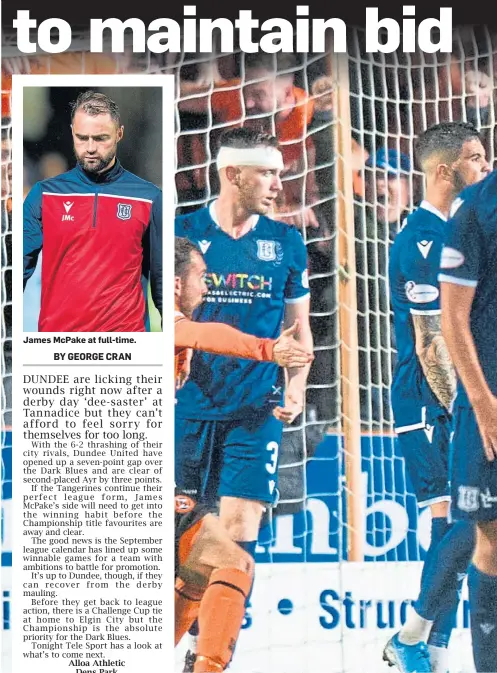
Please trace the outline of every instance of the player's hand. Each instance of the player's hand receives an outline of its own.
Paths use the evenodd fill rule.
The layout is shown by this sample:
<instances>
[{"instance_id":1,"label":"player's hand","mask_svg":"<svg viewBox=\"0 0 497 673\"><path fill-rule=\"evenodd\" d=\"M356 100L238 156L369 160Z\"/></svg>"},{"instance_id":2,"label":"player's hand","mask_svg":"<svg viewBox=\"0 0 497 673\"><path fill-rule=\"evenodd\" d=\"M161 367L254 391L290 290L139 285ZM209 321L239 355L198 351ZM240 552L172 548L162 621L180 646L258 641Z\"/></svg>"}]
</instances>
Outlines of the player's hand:
<instances>
[{"instance_id":1,"label":"player's hand","mask_svg":"<svg viewBox=\"0 0 497 673\"><path fill-rule=\"evenodd\" d=\"M483 444L485 454L488 461L493 462L497 457L497 397L492 396L481 402L473 405L474 410Z\"/></svg>"},{"instance_id":2,"label":"player's hand","mask_svg":"<svg viewBox=\"0 0 497 673\"><path fill-rule=\"evenodd\" d=\"M303 409L304 398L303 394L297 394L290 391L285 392L284 407L276 407L273 411L273 415L279 420L288 425L289 425L302 413Z\"/></svg>"},{"instance_id":3,"label":"player's hand","mask_svg":"<svg viewBox=\"0 0 497 673\"><path fill-rule=\"evenodd\" d=\"M297 319L291 327L283 331L273 347L273 361L281 367L292 368L301 368L311 363L315 356L299 343L293 336L299 331L299 322Z\"/></svg>"}]
</instances>

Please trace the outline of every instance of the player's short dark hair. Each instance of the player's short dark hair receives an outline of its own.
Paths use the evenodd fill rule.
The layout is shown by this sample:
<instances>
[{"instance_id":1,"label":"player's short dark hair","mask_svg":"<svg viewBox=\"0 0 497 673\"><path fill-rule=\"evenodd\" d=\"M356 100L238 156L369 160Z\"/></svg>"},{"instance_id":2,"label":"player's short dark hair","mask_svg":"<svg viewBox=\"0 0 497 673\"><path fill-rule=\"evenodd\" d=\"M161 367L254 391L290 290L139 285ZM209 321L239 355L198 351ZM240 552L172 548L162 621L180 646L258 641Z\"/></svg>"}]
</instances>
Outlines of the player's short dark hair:
<instances>
[{"instance_id":1,"label":"player's short dark hair","mask_svg":"<svg viewBox=\"0 0 497 673\"><path fill-rule=\"evenodd\" d=\"M291 72L298 67L297 56L291 53L282 53L272 54L264 52L256 52L244 54L244 66L245 70L252 69L260 69L273 74L294 74Z\"/></svg>"},{"instance_id":2,"label":"player's short dark hair","mask_svg":"<svg viewBox=\"0 0 497 673\"><path fill-rule=\"evenodd\" d=\"M219 147L229 147L239 149L250 149L258 147L278 147L278 139L273 135L250 128L242 127L225 131L221 136L219 140Z\"/></svg>"},{"instance_id":3,"label":"player's short dark hair","mask_svg":"<svg viewBox=\"0 0 497 673\"><path fill-rule=\"evenodd\" d=\"M71 110L71 122L73 122L76 113L80 108L86 113L92 116L96 116L102 114L109 114L119 128L121 121L119 108L116 102L103 93L99 93L92 91L87 91L79 94L76 100L70 104Z\"/></svg>"},{"instance_id":4,"label":"player's short dark hair","mask_svg":"<svg viewBox=\"0 0 497 673\"><path fill-rule=\"evenodd\" d=\"M182 278L186 275L192 261L192 253L196 253L202 256L201 252L195 244L186 238L180 237L175 237L175 276Z\"/></svg>"},{"instance_id":5,"label":"player's short dark hair","mask_svg":"<svg viewBox=\"0 0 497 673\"><path fill-rule=\"evenodd\" d=\"M456 161L460 154L463 146L465 142L476 139L481 140L480 134L473 124L465 122L443 122L432 126L419 136L415 143L415 151L419 163L422 168L427 160L434 154L441 155L447 163Z\"/></svg>"}]
</instances>

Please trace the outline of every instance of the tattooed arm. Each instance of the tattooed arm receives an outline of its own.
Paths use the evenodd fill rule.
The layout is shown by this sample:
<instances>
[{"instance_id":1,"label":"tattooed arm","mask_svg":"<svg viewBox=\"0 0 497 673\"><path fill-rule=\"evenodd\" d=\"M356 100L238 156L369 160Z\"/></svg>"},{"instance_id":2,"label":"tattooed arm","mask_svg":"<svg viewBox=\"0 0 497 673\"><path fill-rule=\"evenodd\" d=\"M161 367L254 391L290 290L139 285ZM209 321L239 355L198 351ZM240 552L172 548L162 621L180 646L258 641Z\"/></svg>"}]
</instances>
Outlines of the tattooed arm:
<instances>
[{"instance_id":1,"label":"tattooed arm","mask_svg":"<svg viewBox=\"0 0 497 673\"><path fill-rule=\"evenodd\" d=\"M444 339L441 330L441 314L419 315L412 315L414 325L416 341L416 352L419 358L423 371L432 390L443 406L449 409L455 396L456 390L456 374Z\"/></svg>"}]
</instances>

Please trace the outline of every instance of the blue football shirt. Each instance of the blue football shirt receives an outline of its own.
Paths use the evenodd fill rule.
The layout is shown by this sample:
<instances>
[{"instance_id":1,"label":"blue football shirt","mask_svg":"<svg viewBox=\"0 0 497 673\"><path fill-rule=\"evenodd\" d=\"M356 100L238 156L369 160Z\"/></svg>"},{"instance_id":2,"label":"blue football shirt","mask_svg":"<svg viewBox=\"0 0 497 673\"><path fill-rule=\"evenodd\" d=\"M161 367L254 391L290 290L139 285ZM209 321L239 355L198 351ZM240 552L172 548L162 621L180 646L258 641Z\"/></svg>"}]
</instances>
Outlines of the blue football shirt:
<instances>
[{"instance_id":1,"label":"blue football shirt","mask_svg":"<svg viewBox=\"0 0 497 673\"><path fill-rule=\"evenodd\" d=\"M209 291L203 303L194 314L194 320L222 322L259 337L277 338L281 331L286 303L305 301L309 298L307 252L302 236L295 228L264 216L254 216L253 228L239 239L234 239L222 230L216 220L214 202L209 207L175 218L175 235L188 238L201 249L207 267L206 280ZM177 394L176 413L177 417L204 420L226 420L246 417L250 412L267 406L280 404L282 400L282 384L279 369L275 364L209 354L197 351L193 355L189 380Z\"/></svg>"},{"instance_id":2,"label":"blue football shirt","mask_svg":"<svg viewBox=\"0 0 497 673\"><path fill-rule=\"evenodd\" d=\"M440 266L439 280L476 288L470 316L471 330L482 369L488 384L493 394L497 395L496 323L497 315L497 171L494 171L482 181L463 190L453 205L452 214L447 226ZM460 380L458 386L457 403L468 404L467 396Z\"/></svg>"},{"instance_id":3,"label":"blue football shirt","mask_svg":"<svg viewBox=\"0 0 497 673\"><path fill-rule=\"evenodd\" d=\"M419 207L407 217L391 248L389 263L389 282L398 357L393 377L391 392L391 399L396 431L401 432L424 427L428 411L437 414L444 413L444 409L428 383L416 352L415 332L412 315L440 314L440 304L438 276L446 218L427 201L422 201Z\"/></svg>"}]
</instances>

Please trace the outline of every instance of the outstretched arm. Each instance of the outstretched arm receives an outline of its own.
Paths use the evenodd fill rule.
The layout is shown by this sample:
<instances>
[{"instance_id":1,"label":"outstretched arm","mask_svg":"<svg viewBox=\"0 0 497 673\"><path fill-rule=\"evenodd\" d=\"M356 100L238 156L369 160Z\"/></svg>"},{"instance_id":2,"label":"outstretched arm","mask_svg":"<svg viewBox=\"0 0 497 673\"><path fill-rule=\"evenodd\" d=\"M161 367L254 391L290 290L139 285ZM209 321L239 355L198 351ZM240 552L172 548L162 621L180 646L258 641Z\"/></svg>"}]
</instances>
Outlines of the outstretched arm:
<instances>
[{"instance_id":1,"label":"outstretched arm","mask_svg":"<svg viewBox=\"0 0 497 673\"><path fill-rule=\"evenodd\" d=\"M312 355L299 345L293 338L293 334L299 326L295 325L283 333L278 340L257 337L244 333L228 325L221 323L201 323L182 318L175 323L175 346L179 348L190 348L215 354L261 361L275 362L281 366L304 367L312 359Z\"/></svg>"}]
</instances>

